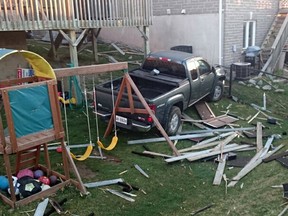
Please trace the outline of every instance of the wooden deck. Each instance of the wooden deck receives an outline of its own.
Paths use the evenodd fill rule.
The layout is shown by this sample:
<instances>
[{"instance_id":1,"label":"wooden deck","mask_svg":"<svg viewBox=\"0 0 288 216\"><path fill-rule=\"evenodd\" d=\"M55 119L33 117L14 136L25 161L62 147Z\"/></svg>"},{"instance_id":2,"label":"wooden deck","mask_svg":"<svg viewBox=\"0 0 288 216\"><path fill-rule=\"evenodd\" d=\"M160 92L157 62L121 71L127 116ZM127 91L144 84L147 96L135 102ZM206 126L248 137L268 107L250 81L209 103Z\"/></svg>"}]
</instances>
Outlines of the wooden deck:
<instances>
[{"instance_id":1,"label":"wooden deck","mask_svg":"<svg viewBox=\"0 0 288 216\"><path fill-rule=\"evenodd\" d=\"M0 3L0 31L46 30L56 30L63 29L72 30L90 28L121 27L136 26L148 26L152 24L152 0L2 0Z\"/></svg>"}]
</instances>

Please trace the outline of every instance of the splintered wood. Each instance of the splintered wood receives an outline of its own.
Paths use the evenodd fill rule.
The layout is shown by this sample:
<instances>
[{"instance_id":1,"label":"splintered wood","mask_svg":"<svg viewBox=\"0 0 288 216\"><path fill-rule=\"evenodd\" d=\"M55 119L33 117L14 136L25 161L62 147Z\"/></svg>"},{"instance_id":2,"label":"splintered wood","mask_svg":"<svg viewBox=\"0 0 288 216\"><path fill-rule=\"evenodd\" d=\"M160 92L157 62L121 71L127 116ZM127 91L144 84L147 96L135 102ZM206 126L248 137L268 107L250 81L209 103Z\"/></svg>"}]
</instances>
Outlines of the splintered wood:
<instances>
[{"instance_id":1,"label":"splintered wood","mask_svg":"<svg viewBox=\"0 0 288 216\"><path fill-rule=\"evenodd\" d=\"M265 146L263 148L262 126L261 122L257 123L256 148L249 144L242 144L232 143L233 140L241 134L241 127L238 132L236 127L233 131L227 132L222 134L218 132L214 137L205 139L190 147L185 148L178 150L181 155L167 158L164 159L168 163L179 161L186 159L190 162L213 157L218 158L218 165L213 182L213 185L220 185L221 181L224 176L225 167L229 152L242 151L247 150L247 151L256 149L256 153L248 163L240 170L238 174L231 178L227 178L229 183L229 185L226 181L227 187L231 187L235 186L238 182L240 180L249 173L255 168L263 162L263 160L269 157L277 151L283 147L283 145L279 145L279 146L269 151L272 145L272 143L275 137L273 135L267 139ZM213 128L207 131L213 132ZM220 129L214 129L215 131Z\"/></svg>"},{"instance_id":2,"label":"splintered wood","mask_svg":"<svg viewBox=\"0 0 288 216\"><path fill-rule=\"evenodd\" d=\"M283 147L283 145L281 145L276 148L270 152L268 153L274 139L274 136L271 136L267 141L264 147L258 152L255 155L248 163L237 175L233 177L231 182L228 185L228 187L234 187L240 179L241 179L245 176L255 168L262 163L262 161L266 158L267 158Z\"/></svg>"},{"instance_id":3,"label":"splintered wood","mask_svg":"<svg viewBox=\"0 0 288 216\"><path fill-rule=\"evenodd\" d=\"M213 182L213 185L220 185L221 183L221 181L223 177L225 167L227 158L228 156L229 155L225 154L222 159L220 157L218 164L218 165L215 175Z\"/></svg>"},{"instance_id":4,"label":"splintered wood","mask_svg":"<svg viewBox=\"0 0 288 216\"><path fill-rule=\"evenodd\" d=\"M215 116L215 115L209 106L206 102L201 101L197 103L196 102L195 107L199 115L203 121L203 123L211 127L216 128L222 127L229 124L234 122L238 120L239 119L228 115Z\"/></svg>"}]
</instances>

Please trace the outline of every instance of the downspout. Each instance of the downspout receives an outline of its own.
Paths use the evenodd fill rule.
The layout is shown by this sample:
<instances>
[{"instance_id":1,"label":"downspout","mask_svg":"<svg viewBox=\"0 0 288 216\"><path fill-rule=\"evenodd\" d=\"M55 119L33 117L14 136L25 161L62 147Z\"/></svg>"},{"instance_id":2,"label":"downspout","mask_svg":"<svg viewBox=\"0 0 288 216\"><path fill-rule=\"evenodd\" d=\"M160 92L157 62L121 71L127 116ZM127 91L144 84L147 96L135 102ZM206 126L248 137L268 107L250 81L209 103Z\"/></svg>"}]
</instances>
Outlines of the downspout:
<instances>
[{"instance_id":1,"label":"downspout","mask_svg":"<svg viewBox=\"0 0 288 216\"><path fill-rule=\"evenodd\" d=\"M219 0L219 54L218 52L219 56L219 65L222 65L222 58L223 60L222 53L222 17L223 7L222 9L223 5L223 0Z\"/></svg>"}]
</instances>

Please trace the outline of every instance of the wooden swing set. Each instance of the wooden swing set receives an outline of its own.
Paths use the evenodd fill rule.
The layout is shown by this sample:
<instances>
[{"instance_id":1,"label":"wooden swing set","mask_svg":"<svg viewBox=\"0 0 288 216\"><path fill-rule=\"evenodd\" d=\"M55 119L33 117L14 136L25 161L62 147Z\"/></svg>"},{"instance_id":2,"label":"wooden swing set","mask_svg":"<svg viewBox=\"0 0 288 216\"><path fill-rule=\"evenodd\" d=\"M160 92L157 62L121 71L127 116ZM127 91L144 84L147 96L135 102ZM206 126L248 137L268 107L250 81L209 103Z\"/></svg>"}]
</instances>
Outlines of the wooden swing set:
<instances>
[{"instance_id":1,"label":"wooden swing set","mask_svg":"<svg viewBox=\"0 0 288 216\"><path fill-rule=\"evenodd\" d=\"M177 149L174 145L149 106L128 73L128 65L125 61L121 63L114 63L98 65L78 67L71 68L55 69L57 79L58 78L80 75L97 74L105 73L115 71L123 70L124 72L122 81L115 103L112 100L113 108L113 112L110 118L108 125L104 134L104 137L106 137L111 133L113 126L116 127L115 118L117 112L125 112L133 114L136 113L149 114L153 120L157 128L166 140L175 155L179 156L180 154ZM110 144L106 148L102 143L99 138L98 122L96 122L97 130L97 137L98 135L97 143L102 149L111 150L117 145L118 139L115 128L114 127L115 133ZM126 89L129 101L129 107L120 107L120 102ZM133 94L134 92L142 104L144 108L143 109L135 108L134 105ZM97 101L96 96L95 89L93 85L94 102ZM113 87L111 85L112 91L112 99L113 97ZM84 155L87 155L87 149ZM112 85L112 79L110 84Z\"/></svg>"},{"instance_id":2,"label":"wooden swing set","mask_svg":"<svg viewBox=\"0 0 288 216\"><path fill-rule=\"evenodd\" d=\"M11 54L16 53L22 54L28 61L34 59L30 63L33 67L35 76L31 77L9 80L0 81L0 90L6 119L2 120L0 115L0 151L3 155L6 172L11 192L10 196L0 193L2 200L14 208L44 197L49 196L69 184L73 184L80 190L82 194L88 194L75 165L73 159L79 160L83 160L91 154L92 150L91 139L84 155L79 157L71 154L70 149L66 147L64 127L63 127L58 95L57 83L56 79L73 76L90 75L122 70L124 71L123 80L114 105L113 111L104 135L105 138L111 133L113 125L116 127L115 117L117 112L142 113L149 114L152 118L156 126L165 138L176 156L181 155L173 144L129 75L127 63L116 63L88 66L69 68L54 69L39 55L26 51L13 51L12 49ZM39 192L28 197L18 200L16 197L12 176L24 168L41 169L48 175L56 175L62 182L44 191ZM62 156L64 174L52 170L48 149L48 143L56 140L61 142ZM104 146L99 137L99 130L97 142L101 149L110 150L117 146L118 139L116 131L108 147ZM129 100L129 107L119 107L125 89L127 91ZM133 93L135 93L145 108L143 109L134 108ZM11 163L11 155L16 155L16 168L12 170ZM41 164L40 156L42 148L44 151L44 165ZM33 66L33 61L37 58L42 61L42 65L37 64ZM70 178L70 173L69 164L76 177L75 179ZM7 123L8 134L4 132L4 127ZM11 53L5 51L3 57ZM94 91L94 100L96 101L96 95ZM86 107L88 110L88 105L86 102ZM93 88L95 92L95 86Z\"/></svg>"}]
</instances>

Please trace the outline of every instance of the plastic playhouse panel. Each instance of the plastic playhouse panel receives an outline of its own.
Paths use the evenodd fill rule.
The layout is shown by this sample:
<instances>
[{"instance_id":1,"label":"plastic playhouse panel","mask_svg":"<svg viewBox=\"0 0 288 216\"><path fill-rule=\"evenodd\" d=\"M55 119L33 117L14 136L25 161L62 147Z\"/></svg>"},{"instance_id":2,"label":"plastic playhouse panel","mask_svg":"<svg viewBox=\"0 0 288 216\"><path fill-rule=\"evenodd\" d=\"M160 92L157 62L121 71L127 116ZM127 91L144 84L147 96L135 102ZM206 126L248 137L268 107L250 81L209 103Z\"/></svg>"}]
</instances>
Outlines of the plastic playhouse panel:
<instances>
[{"instance_id":1,"label":"plastic playhouse panel","mask_svg":"<svg viewBox=\"0 0 288 216\"><path fill-rule=\"evenodd\" d=\"M22 89L12 90L8 92L10 103L13 121L16 135L17 138L30 134L53 128L53 124L52 115L49 97L47 86L33 86L35 87L24 88Z\"/></svg>"}]
</instances>

